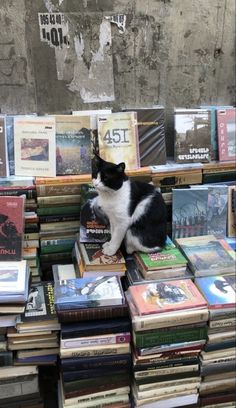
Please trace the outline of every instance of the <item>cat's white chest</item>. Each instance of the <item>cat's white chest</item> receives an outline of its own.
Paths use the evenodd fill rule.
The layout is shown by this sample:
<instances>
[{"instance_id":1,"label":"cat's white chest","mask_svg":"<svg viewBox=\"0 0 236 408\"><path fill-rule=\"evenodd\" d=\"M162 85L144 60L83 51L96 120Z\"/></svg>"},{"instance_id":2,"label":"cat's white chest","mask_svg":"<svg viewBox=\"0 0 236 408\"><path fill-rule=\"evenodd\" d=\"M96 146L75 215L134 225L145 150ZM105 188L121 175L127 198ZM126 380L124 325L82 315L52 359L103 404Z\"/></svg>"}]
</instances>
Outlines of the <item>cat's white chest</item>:
<instances>
[{"instance_id":1,"label":"cat's white chest","mask_svg":"<svg viewBox=\"0 0 236 408\"><path fill-rule=\"evenodd\" d=\"M110 219L113 218L118 218L128 217L128 213L130 197L130 187L129 182L125 182L121 188L117 191L115 191L110 194L99 194L99 204Z\"/></svg>"}]
</instances>

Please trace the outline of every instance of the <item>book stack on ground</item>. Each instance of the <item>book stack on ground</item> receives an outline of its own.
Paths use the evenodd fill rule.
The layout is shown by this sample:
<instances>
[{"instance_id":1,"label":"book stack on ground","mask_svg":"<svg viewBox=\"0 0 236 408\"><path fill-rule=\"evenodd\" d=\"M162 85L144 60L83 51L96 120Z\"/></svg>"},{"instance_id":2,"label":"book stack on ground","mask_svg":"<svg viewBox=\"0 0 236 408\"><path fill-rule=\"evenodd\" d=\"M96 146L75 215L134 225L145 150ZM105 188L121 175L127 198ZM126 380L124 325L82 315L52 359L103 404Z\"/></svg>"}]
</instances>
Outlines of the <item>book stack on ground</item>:
<instances>
[{"instance_id":1,"label":"book stack on ground","mask_svg":"<svg viewBox=\"0 0 236 408\"><path fill-rule=\"evenodd\" d=\"M60 359L61 370L58 391L59 407L69 406L90 407L130 407L129 399L131 358L130 347L130 321L128 317L128 309L119 277L100 277L94 278L83 278L60 281L55 281L55 306L62 325L60 348Z\"/></svg>"},{"instance_id":2,"label":"book stack on ground","mask_svg":"<svg viewBox=\"0 0 236 408\"><path fill-rule=\"evenodd\" d=\"M188 261L188 264L195 277L200 277L220 274L225 275L235 273L235 252L224 238L218 238L214 235L206 235L204 236L198 236L186 238L179 238L175 239L175 242Z\"/></svg>"},{"instance_id":3,"label":"book stack on ground","mask_svg":"<svg viewBox=\"0 0 236 408\"><path fill-rule=\"evenodd\" d=\"M155 282L147 284L130 286L126 293L131 315L133 331L133 362L134 380L132 388L133 401L135 407L141 406L146 408L163 407L181 407L190 406L197 403L200 383L199 356L201 350L206 341L208 312L206 301L190 278L183 280L174 280L166 282Z\"/></svg>"},{"instance_id":4,"label":"book stack on ground","mask_svg":"<svg viewBox=\"0 0 236 408\"><path fill-rule=\"evenodd\" d=\"M9 328L7 332L8 346L8 350L13 351L14 353L14 364L17 365L48 365L56 364L57 358L59 351L59 344L58 333L60 329L60 325L55 311L54 302L54 283L43 281L37 284L35 283L31 285L27 302L24 313L20 315L16 318L16 324L14 328Z\"/></svg>"},{"instance_id":5,"label":"book stack on ground","mask_svg":"<svg viewBox=\"0 0 236 408\"><path fill-rule=\"evenodd\" d=\"M97 277L101 275L109 277L116 275L120 277L125 276L126 266L125 260L120 250L119 250L112 256L105 255L103 251L102 243L82 243L78 241L79 236L76 241L74 246L72 258L76 269L80 276L81 277Z\"/></svg>"},{"instance_id":6,"label":"book stack on ground","mask_svg":"<svg viewBox=\"0 0 236 408\"><path fill-rule=\"evenodd\" d=\"M52 279L52 264L59 263L71 263L71 256L72 250L75 240L75 235L79 230L80 220L80 184L88 179L88 175L60 176L53 178L42 178L36 177L37 204L38 206L37 212L40 226L39 236L40 234L40 263L44 274L48 279Z\"/></svg>"},{"instance_id":7,"label":"book stack on ground","mask_svg":"<svg viewBox=\"0 0 236 408\"><path fill-rule=\"evenodd\" d=\"M180 251L174 244L169 237L167 239L165 248L164 248L158 252L152 253L148 253L136 252L134 255L134 259L139 272L143 280L147 281L185 278L189 278L191 275L187 268L187 260ZM132 268L127 271L128 278L132 281Z\"/></svg>"},{"instance_id":8,"label":"book stack on ground","mask_svg":"<svg viewBox=\"0 0 236 408\"><path fill-rule=\"evenodd\" d=\"M16 319L25 309L25 305L27 300L29 288L29 268L28 268L25 260L20 261L6 262L0 262L0 327L11 327L15 326Z\"/></svg>"},{"instance_id":9,"label":"book stack on ground","mask_svg":"<svg viewBox=\"0 0 236 408\"><path fill-rule=\"evenodd\" d=\"M37 366L30 366L19 367L11 366L5 366L0 369L0 404L1 408L17 408L32 407L43 408L44 406L40 393L38 370Z\"/></svg>"},{"instance_id":10,"label":"book stack on ground","mask_svg":"<svg viewBox=\"0 0 236 408\"><path fill-rule=\"evenodd\" d=\"M235 287L235 275L216 275L196 279L196 284L207 301L209 310L209 322L207 343L201 353L201 373L203 380L200 387L200 395L203 403L209 401L215 404L223 404L225 408L229 402L234 403L236 398L235 387L235 368L236 360L235 337L236 320L235 313L236 300Z\"/></svg>"}]
</instances>

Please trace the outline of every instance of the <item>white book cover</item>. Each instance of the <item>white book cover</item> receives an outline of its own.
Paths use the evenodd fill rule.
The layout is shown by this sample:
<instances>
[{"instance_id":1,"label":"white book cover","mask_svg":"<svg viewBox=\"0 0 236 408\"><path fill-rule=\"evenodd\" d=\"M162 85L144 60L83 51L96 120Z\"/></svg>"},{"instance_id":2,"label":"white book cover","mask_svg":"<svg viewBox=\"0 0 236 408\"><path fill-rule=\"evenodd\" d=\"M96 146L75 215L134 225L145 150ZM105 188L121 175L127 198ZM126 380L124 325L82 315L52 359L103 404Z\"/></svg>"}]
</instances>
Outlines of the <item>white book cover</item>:
<instances>
[{"instance_id":1,"label":"white book cover","mask_svg":"<svg viewBox=\"0 0 236 408\"><path fill-rule=\"evenodd\" d=\"M25 289L25 284L27 276L26 271L27 273L26 260L24 260L17 262L0 262L0 295L6 295L11 294L24 293Z\"/></svg>"},{"instance_id":2,"label":"white book cover","mask_svg":"<svg viewBox=\"0 0 236 408\"><path fill-rule=\"evenodd\" d=\"M56 155L55 117L51 116L39 117L28 117L14 117L14 144L15 166L15 174L18 175L45 177L56 177Z\"/></svg>"}]
</instances>

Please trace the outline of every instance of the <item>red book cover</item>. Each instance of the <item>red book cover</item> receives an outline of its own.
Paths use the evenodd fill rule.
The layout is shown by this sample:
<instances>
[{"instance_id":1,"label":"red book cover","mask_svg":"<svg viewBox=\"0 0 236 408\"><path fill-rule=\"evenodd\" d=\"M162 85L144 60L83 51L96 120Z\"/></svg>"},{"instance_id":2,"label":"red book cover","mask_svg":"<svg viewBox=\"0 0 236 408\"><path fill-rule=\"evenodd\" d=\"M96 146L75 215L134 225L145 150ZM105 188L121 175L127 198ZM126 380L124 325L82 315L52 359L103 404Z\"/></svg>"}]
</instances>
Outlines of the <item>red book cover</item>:
<instances>
[{"instance_id":1,"label":"red book cover","mask_svg":"<svg viewBox=\"0 0 236 408\"><path fill-rule=\"evenodd\" d=\"M165 282L155 282L148 284L143 284L130 286L128 290L137 309L139 315L153 314L179 310L206 307L207 303L194 283L189 278L184 280L173 280Z\"/></svg>"},{"instance_id":2,"label":"red book cover","mask_svg":"<svg viewBox=\"0 0 236 408\"><path fill-rule=\"evenodd\" d=\"M236 159L236 108L228 108L226 109L217 111L217 129L218 139L219 161L232 161Z\"/></svg>"},{"instance_id":3,"label":"red book cover","mask_svg":"<svg viewBox=\"0 0 236 408\"><path fill-rule=\"evenodd\" d=\"M24 203L25 199L21 196L0 196L0 261L17 261L22 259L22 248L24 229Z\"/></svg>"}]
</instances>

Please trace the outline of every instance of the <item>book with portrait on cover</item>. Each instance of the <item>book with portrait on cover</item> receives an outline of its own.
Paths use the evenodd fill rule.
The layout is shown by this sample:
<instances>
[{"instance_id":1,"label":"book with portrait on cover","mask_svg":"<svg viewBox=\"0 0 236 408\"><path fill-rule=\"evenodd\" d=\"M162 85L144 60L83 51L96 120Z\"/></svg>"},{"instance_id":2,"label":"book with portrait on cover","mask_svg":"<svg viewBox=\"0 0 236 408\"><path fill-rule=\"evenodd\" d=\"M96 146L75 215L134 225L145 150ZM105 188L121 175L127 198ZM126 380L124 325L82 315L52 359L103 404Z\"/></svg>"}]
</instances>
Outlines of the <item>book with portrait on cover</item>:
<instances>
[{"instance_id":1,"label":"book with portrait on cover","mask_svg":"<svg viewBox=\"0 0 236 408\"><path fill-rule=\"evenodd\" d=\"M117 164L125 161L127 170L134 170L140 168L139 146L138 141L137 118L136 112L119 112L105 115L98 115L97 122L98 120L98 132L99 154L103 160Z\"/></svg>"},{"instance_id":2,"label":"book with portrait on cover","mask_svg":"<svg viewBox=\"0 0 236 408\"><path fill-rule=\"evenodd\" d=\"M0 261L18 261L22 259L23 238L24 234L24 208L25 200L24 196L0 196Z\"/></svg>"},{"instance_id":3,"label":"book with portrait on cover","mask_svg":"<svg viewBox=\"0 0 236 408\"><path fill-rule=\"evenodd\" d=\"M131 298L135 305L139 315L143 315L161 313L189 309L206 307L206 301L196 286L191 279L185 279L183 280L171 280L164 282L156 282L140 285L133 285L128 288L128 293L130 294Z\"/></svg>"},{"instance_id":4,"label":"book with portrait on cover","mask_svg":"<svg viewBox=\"0 0 236 408\"><path fill-rule=\"evenodd\" d=\"M106 277L102 276L85 278L80 278L57 281L55 283L55 307L60 310L93 308L97 306L106 306L123 305L125 301L123 290L121 284L120 278L117 276Z\"/></svg>"}]
</instances>

